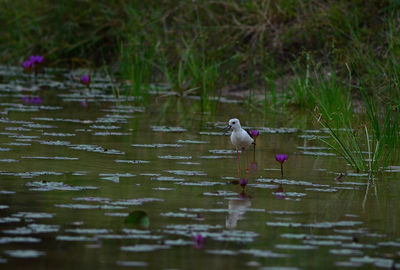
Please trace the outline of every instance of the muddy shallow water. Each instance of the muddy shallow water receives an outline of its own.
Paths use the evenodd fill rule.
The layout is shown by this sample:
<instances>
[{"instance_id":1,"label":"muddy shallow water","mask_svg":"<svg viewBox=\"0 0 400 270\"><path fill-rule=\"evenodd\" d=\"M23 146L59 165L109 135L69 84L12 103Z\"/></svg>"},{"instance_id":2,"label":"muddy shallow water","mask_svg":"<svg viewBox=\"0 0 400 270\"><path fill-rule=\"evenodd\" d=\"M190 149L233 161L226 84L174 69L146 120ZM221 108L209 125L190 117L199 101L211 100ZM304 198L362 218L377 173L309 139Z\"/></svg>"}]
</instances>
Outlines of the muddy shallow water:
<instances>
[{"instance_id":1,"label":"muddy shallow water","mask_svg":"<svg viewBox=\"0 0 400 270\"><path fill-rule=\"evenodd\" d=\"M370 182L365 175L352 173L336 182L335 177L347 170L346 163L315 138L326 135L301 115L248 113L239 105L227 101L219 104L215 115L199 113L196 100L150 96L147 106L134 106L123 97L116 99L110 90L115 86L106 78L94 77L90 92L76 81L77 74L60 71L41 75L36 78L22 74L19 68L0 67L0 269L112 269L139 268L160 269L247 269L373 268L400 267L399 199L400 181L399 167L393 166L392 171ZM240 118L243 125L260 131L255 152L249 150L249 184L245 190L233 183L238 180L236 154L227 135L220 130L232 116ZM138 209L148 215L148 226L126 222L128 215ZM284 178L280 177L280 167L274 156L280 153L286 153L290 159L284 164ZM241 156L242 177L246 177L246 156L244 152ZM41 98L41 102L30 102L33 96Z\"/></svg>"}]
</instances>

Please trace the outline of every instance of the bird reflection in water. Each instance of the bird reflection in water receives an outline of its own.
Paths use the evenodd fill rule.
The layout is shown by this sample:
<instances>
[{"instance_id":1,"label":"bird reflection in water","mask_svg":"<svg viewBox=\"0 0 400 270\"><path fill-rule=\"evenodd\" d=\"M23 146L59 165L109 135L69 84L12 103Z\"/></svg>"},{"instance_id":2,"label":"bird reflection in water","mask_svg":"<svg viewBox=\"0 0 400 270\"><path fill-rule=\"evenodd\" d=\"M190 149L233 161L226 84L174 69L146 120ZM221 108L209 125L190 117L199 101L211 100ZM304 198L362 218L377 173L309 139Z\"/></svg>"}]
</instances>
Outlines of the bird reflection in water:
<instances>
[{"instance_id":1,"label":"bird reflection in water","mask_svg":"<svg viewBox=\"0 0 400 270\"><path fill-rule=\"evenodd\" d=\"M232 229L236 227L239 220L243 219L243 215L247 211L245 210L251 206L251 202L246 192L242 191L244 192L240 193L239 197L229 200L229 213L227 218L226 219L226 228Z\"/></svg>"}]
</instances>

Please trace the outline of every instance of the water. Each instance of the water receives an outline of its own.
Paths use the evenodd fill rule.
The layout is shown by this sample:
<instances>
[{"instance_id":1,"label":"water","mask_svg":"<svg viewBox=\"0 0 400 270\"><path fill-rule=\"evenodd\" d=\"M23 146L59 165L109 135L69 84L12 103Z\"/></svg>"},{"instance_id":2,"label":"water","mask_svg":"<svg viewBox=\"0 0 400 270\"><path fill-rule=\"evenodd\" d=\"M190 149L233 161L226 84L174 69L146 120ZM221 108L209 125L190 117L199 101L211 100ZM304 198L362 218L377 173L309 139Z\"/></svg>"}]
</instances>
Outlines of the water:
<instances>
[{"instance_id":1,"label":"water","mask_svg":"<svg viewBox=\"0 0 400 270\"><path fill-rule=\"evenodd\" d=\"M21 74L20 69L1 67L0 104L0 259L1 269L123 269L127 268L174 269L295 269L356 267L363 269L399 267L400 245L398 206L400 177L395 163L391 168L393 172L371 182L362 174L350 174L339 181L334 180L346 167L345 162L314 138L326 135L303 116L249 114L235 103L218 104L218 114L212 115L199 113L197 101L153 97L146 108L124 104L112 95L109 80L100 77L94 78L91 93L72 79L76 75L61 71L40 76L35 79ZM232 184L238 181L236 157L229 140L220 130L230 117L238 117L247 125L261 130L255 153L250 151L249 184L244 193L239 185ZM284 152L290 157L284 165L284 179L280 178L280 167L273 156ZM42 96L42 104L23 104L22 98L27 95ZM144 222L124 222L138 213L146 215ZM245 172L245 154L241 154L243 172Z\"/></svg>"}]
</instances>

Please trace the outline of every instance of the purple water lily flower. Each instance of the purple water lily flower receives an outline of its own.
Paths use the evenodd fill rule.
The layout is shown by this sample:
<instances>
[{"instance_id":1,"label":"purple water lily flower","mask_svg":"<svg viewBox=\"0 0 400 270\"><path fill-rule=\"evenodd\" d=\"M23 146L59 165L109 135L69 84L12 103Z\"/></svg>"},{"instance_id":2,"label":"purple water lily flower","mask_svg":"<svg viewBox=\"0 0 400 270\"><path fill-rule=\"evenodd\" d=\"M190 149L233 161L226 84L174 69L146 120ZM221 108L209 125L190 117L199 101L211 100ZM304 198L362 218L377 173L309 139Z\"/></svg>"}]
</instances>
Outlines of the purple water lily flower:
<instances>
[{"instance_id":1,"label":"purple water lily flower","mask_svg":"<svg viewBox=\"0 0 400 270\"><path fill-rule=\"evenodd\" d=\"M29 71L33 66L31 61L30 60L26 60L25 62L24 60L23 66L25 70Z\"/></svg>"},{"instance_id":2,"label":"purple water lily flower","mask_svg":"<svg viewBox=\"0 0 400 270\"><path fill-rule=\"evenodd\" d=\"M203 247L204 243L204 239L202 235L198 233L194 236L194 244L197 249L201 249Z\"/></svg>"},{"instance_id":3,"label":"purple water lily flower","mask_svg":"<svg viewBox=\"0 0 400 270\"><path fill-rule=\"evenodd\" d=\"M287 160L288 160L287 155L285 154L278 154L275 156L276 160L277 161L282 164L283 163Z\"/></svg>"},{"instance_id":4,"label":"purple water lily flower","mask_svg":"<svg viewBox=\"0 0 400 270\"><path fill-rule=\"evenodd\" d=\"M247 186L248 182L248 180L244 178L240 180L240 185L243 187L241 188L245 188Z\"/></svg>"},{"instance_id":5,"label":"purple water lily flower","mask_svg":"<svg viewBox=\"0 0 400 270\"><path fill-rule=\"evenodd\" d=\"M34 64L42 64L44 61L44 57L39 55L33 55L29 57L29 61L30 61Z\"/></svg>"},{"instance_id":6,"label":"purple water lily flower","mask_svg":"<svg viewBox=\"0 0 400 270\"><path fill-rule=\"evenodd\" d=\"M44 57L39 55L33 55L29 57L29 59L23 62L23 67L25 70L30 72L33 69L35 72L35 74L38 70L38 66L44 63Z\"/></svg>"},{"instance_id":7,"label":"purple water lily flower","mask_svg":"<svg viewBox=\"0 0 400 270\"><path fill-rule=\"evenodd\" d=\"M281 167L281 178L283 178L283 164L287 159L288 161L288 158L286 154L277 154L275 157L277 162L278 161L280 163Z\"/></svg>"},{"instance_id":8,"label":"purple water lily flower","mask_svg":"<svg viewBox=\"0 0 400 270\"><path fill-rule=\"evenodd\" d=\"M91 76L86 74L87 75L83 75L80 79L80 82L85 85L88 86L90 85L91 80Z\"/></svg>"},{"instance_id":9,"label":"purple water lily flower","mask_svg":"<svg viewBox=\"0 0 400 270\"><path fill-rule=\"evenodd\" d=\"M250 132L251 136L255 139L259 134L259 131L257 130L251 130Z\"/></svg>"}]
</instances>

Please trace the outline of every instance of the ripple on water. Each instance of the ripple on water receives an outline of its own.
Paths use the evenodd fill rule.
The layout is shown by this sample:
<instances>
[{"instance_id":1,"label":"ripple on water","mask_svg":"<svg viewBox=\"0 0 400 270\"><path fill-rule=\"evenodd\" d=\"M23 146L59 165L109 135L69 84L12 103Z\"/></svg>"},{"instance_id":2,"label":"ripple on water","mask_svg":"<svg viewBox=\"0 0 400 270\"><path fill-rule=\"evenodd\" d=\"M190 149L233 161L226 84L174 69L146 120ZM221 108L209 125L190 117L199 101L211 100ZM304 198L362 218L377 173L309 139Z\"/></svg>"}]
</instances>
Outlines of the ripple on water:
<instances>
[{"instance_id":1,"label":"ripple on water","mask_svg":"<svg viewBox=\"0 0 400 270\"><path fill-rule=\"evenodd\" d=\"M17 176L23 178L31 178L39 176L49 175L58 176L63 175L63 173L46 171L35 171L33 172L0 172L0 175L15 176Z\"/></svg>"},{"instance_id":2,"label":"ripple on water","mask_svg":"<svg viewBox=\"0 0 400 270\"><path fill-rule=\"evenodd\" d=\"M37 224L30 224L24 227L18 227L14 229L4 230L3 229L3 233L9 234L24 235L30 234L47 233L51 233L58 232L60 227L59 225L38 224Z\"/></svg>"},{"instance_id":3,"label":"ripple on water","mask_svg":"<svg viewBox=\"0 0 400 270\"><path fill-rule=\"evenodd\" d=\"M20 218L12 217L0 217L0 224L3 223L7 223L20 222L21 220Z\"/></svg>"},{"instance_id":4,"label":"ripple on water","mask_svg":"<svg viewBox=\"0 0 400 270\"><path fill-rule=\"evenodd\" d=\"M197 182L180 182L176 183L177 185L188 186L209 186L222 185L226 185L226 183L220 182L201 181Z\"/></svg>"},{"instance_id":5,"label":"ripple on water","mask_svg":"<svg viewBox=\"0 0 400 270\"><path fill-rule=\"evenodd\" d=\"M386 172L396 173L400 173L400 166L396 166L392 165L393 166L388 166L385 171Z\"/></svg>"},{"instance_id":6,"label":"ripple on water","mask_svg":"<svg viewBox=\"0 0 400 270\"><path fill-rule=\"evenodd\" d=\"M19 162L19 160L11 159L0 159L0 162L8 163L12 163Z\"/></svg>"},{"instance_id":7,"label":"ripple on water","mask_svg":"<svg viewBox=\"0 0 400 270\"><path fill-rule=\"evenodd\" d=\"M175 148L179 148L183 146L180 144L132 144L130 145L134 147L149 148L169 148L167 147Z\"/></svg>"},{"instance_id":8,"label":"ripple on water","mask_svg":"<svg viewBox=\"0 0 400 270\"><path fill-rule=\"evenodd\" d=\"M192 165L201 165L201 163L199 162L176 162L176 164L189 165L189 166Z\"/></svg>"},{"instance_id":9,"label":"ripple on water","mask_svg":"<svg viewBox=\"0 0 400 270\"><path fill-rule=\"evenodd\" d=\"M117 209L126 209L126 207L119 206L103 205L97 205L79 204L56 204L53 206L61 208L78 209L90 209L88 210L95 209L102 209L106 210Z\"/></svg>"},{"instance_id":10,"label":"ripple on water","mask_svg":"<svg viewBox=\"0 0 400 270\"><path fill-rule=\"evenodd\" d=\"M352 257L350 258L350 262L364 264L373 264L378 267L390 268L393 266L394 262L394 260L392 259L375 257L365 256L363 257Z\"/></svg>"},{"instance_id":11,"label":"ripple on water","mask_svg":"<svg viewBox=\"0 0 400 270\"><path fill-rule=\"evenodd\" d=\"M109 173L99 173L100 179L110 181L117 183L119 183L119 179L120 177L124 177L128 178L135 177L136 175L128 173L122 174L124 173L117 173L113 174Z\"/></svg>"},{"instance_id":12,"label":"ripple on water","mask_svg":"<svg viewBox=\"0 0 400 270\"><path fill-rule=\"evenodd\" d=\"M130 135L130 133L118 132L102 131L104 132L94 132L93 135L96 136L126 136Z\"/></svg>"},{"instance_id":13,"label":"ripple on water","mask_svg":"<svg viewBox=\"0 0 400 270\"><path fill-rule=\"evenodd\" d=\"M71 145L69 148L76 150L84 150L84 151L100 153L118 155L123 155L126 153L121 151L112 149L106 149L100 146L94 145L78 144L80 145Z\"/></svg>"},{"instance_id":14,"label":"ripple on water","mask_svg":"<svg viewBox=\"0 0 400 270\"><path fill-rule=\"evenodd\" d=\"M270 214L286 215L294 215L303 214L303 212L299 211L286 211L282 210L284 211L276 210L272 210L267 212Z\"/></svg>"},{"instance_id":15,"label":"ripple on water","mask_svg":"<svg viewBox=\"0 0 400 270\"><path fill-rule=\"evenodd\" d=\"M3 195L9 195L17 193L15 191L5 190L0 190L0 194Z\"/></svg>"},{"instance_id":16,"label":"ripple on water","mask_svg":"<svg viewBox=\"0 0 400 270\"><path fill-rule=\"evenodd\" d=\"M48 132L43 132L42 135L45 136L63 137L72 137L77 135L74 133L64 133Z\"/></svg>"},{"instance_id":17,"label":"ripple on water","mask_svg":"<svg viewBox=\"0 0 400 270\"><path fill-rule=\"evenodd\" d=\"M224 132L214 132L200 131L199 134L201 135L216 136L223 136L227 135L225 136L230 135Z\"/></svg>"},{"instance_id":18,"label":"ripple on water","mask_svg":"<svg viewBox=\"0 0 400 270\"><path fill-rule=\"evenodd\" d=\"M12 142L10 143L6 143L3 145L16 146L31 146L31 143L22 143L16 142Z\"/></svg>"},{"instance_id":19,"label":"ripple on water","mask_svg":"<svg viewBox=\"0 0 400 270\"><path fill-rule=\"evenodd\" d=\"M58 141L39 141L40 144L45 145L61 146L69 146L71 143L67 141L62 141L56 140Z\"/></svg>"},{"instance_id":20,"label":"ripple on water","mask_svg":"<svg viewBox=\"0 0 400 270\"><path fill-rule=\"evenodd\" d=\"M28 237L0 237L0 244L18 243L36 243L41 242L41 240L40 238Z\"/></svg>"},{"instance_id":21,"label":"ripple on water","mask_svg":"<svg viewBox=\"0 0 400 270\"><path fill-rule=\"evenodd\" d=\"M177 235L192 238L195 232L201 232L202 236L206 238L210 238L215 241L247 243L253 242L258 235L257 233L249 231L233 230L223 230L219 232L211 232L207 230L211 229L215 229L220 227L214 227L210 225L203 224L203 226L192 224L190 225L167 225L163 232L169 234Z\"/></svg>"},{"instance_id":22,"label":"ripple on water","mask_svg":"<svg viewBox=\"0 0 400 270\"><path fill-rule=\"evenodd\" d=\"M320 152L306 151L303 151L299 152L303 155L314 156L336 156L336 154L327 152Z\"/></svg>"},{"instance_id":23,"label":"ripple on water","mask_svg":"<svg viewBox=\"0 0 400 270\"><path fill-rule=\"evenodd\" d=\"M199 171L183 170L166 170L166 172L177 175L190 176L203 176L208 175L203 171Z\"/></svg>"},{"instance_id":24,"label":"ripple on water","mask_svg":"<svg viewBox=\"0 0 400 270\"><path fill-rule=\"evenodd\" d=\"M172 177L166 176L158 176L156 177L151 177L150 180L157 181L161 181L174 182L178 182L185 181L185 179Z\"/></svg>"},{"instance_id":25,"label":"ripple on water","mask_svg":"<svg viewBox=\"0 0 400 270\"><path fill-rule=\"evenodd\" d=\"M310 146L299 146L295 148L298 148L296 149L307 150L329 150L329 148L328 147L324 147Z\"/></svg>"},{"instance_id":26,"label":"ripple on water","mask_svg":"<svg viewBox=\"0 0 400 270\"><path fill-rule=\"evenodd\" d=\"M192 159L192 156L185 156L169 155L166 155L162 156L158 156L158 158L163 159L178 160L183 160Z\"/></svg>"},{"instance_id":27,"label":"ripple on water","mask_svg":"<svg viewBox=\"0 0 400 270\"><path fill-rule=\"evenodd\" d=\"M203 194L204 196L219 197L235 196L239 195L238 193L229 191L221 190L213 192L204 192Z\"/></svg>"},{"instance_id":28,"label":"ripple on water","mask_svg":"<svg viewBox=\"0 0 400 270\"><path fill-rule=\"evenodd\" d=\"M160 245L154 244L156 245L144 244L136 244L138 245L130 246L123 246L120 248L122 251L135 252L149 252L162 249L168 249L172 246L164 245Z\"/></svg>"},{"instance_id":29,"label":"ripple on water","mask_svg":"<svg viewBox=\"0 0 400 270\"><path fill-rule=\"evenodd\" d=\"M329 187L329 185L317 184L312 183L310 182L297 180L279 179L270 179L260 178L256 180L257 182L268 183L272 183L286 185L298 185L316 187Z\"/></svg>"},{"instance_id":30,"label":"ripple on water","mask_svg":"<svg viewBox=\"0 0 400 270\"><path fill-rule=\"evenodd\" d=\"M333 188L324 188L326 189L320 188L305 188L305 190L310 191L325 192L331 193L339 191L337 189Z\"/></svg>"},{"instance_id":31,"label":"ripple on water","mask_svg":"<svg viewBox=\"0 0 400 270\"><path fill-rule=\"evenodd\" d=\"M256 188L269 189L275 189L279 187L278 185L272 184L249 184L248 186Z\"/></svg>"},{"instance_id":32,"label":"ripple on water","mask_svg":"<svg viewBox=\"0 0 400 270\"><path fill-rule=\"evenodd\" d=\"M263 267L257 269L259 270L300 270L300 268L294 267L278 266L269 266L267 267Z\"/></svg>"},{"instance_id":33,"label":"ripple on water","mask_svg":"<svg viewBox=\"0 0 400 270\"><path fill-rule=\"evenodd\" d=\"M21 218L30 219L34 219L49 218L53 218L54 216L54 214L53 213L39 212L19 212L17 213L12 215L12 216Z\"/></svg>"},{"instance_id":34,"label":"ripple on water","mask_svg":"<svg viewBox=\"0 0 400 270\"><path fill-rule=\"evenodd\" d=\"M41 251L33 250L5 250L4 253L6 253L8 256L18 258L36 258L42 256L43 256L47 253Z\"/></svg>"},{"instance_id":35,"label":"ripple on water","mask_svg":"<svg viewBox=\"0 0 400 270\"><path fill-rule=\"evenodd\" d=\"M220 249L222 250L206 250L206 254L207 253L215 255L223 255L234 256L239 254L239 252L232 250Z\"/></svg>"},{"instance_id":36,"label":"ripple on water","mask_svg":"<svg viewBox=\"0 0 400 270\"><path fill-rule=\"evenodd\" d=\"M90 128L95 129L110 130L120 129L121 128L120 126L110 125L91 125Z\"/></svg>"},{"instance_id":37,"label":"ripple on water","mask_svg":"<svg viewBox=\"0 0 400 270\"><path fill-rule=\"evenodd\" d=\"M193 240L190 240L190 241L179 238L179 239L170 240L170 239L164 241L165 246L166 245L173 246L180 246L189 245L193 245Z\"/></svg>"},{"instance_id":38,"label":"ripple on water","mask_svg":"<svg viewBox=\"0 0 400 270\"><path fill-rule=\"evenodd\" d=\"M137 164L143 164L150 163L150 161L142 160L114 160L114 162L119 163Z\"/></svg>"},{"instance_id":39,"label":"ripple on water","mask_svg":"<svg viewBox=\"0 0 400 270\"><path fill-rule=\"evenodd\" d=\"M79 160L79 158L75 157L62 157L56 156L52 157L40 156L21 156L22 159L33 159L50 160Z\"/></svg>"},{"instance_id":40,"label":"ripple on water","mask_svg":"<svg viewBox=\"0 0 400 270\"><path fill-rule=\"evenodd\" d=\"M190 144L206 144L210 143L209 141L205 141L191 140L177 140L177 143Z\"/></svg>"},{"instance_id":41,"label":"ripple on water","mask_svg":"<svg viewBox=\"0 0 400 270\"><path fill-rule=\"evenodd\" d=\"M72 186L65 184L62 182L58 182L40 181L36 181L34 182L28 182L27 181L26 186L31 187L30 190L37 191L51 191L55 190L62 191L72 191L91 190L98 189L98 187L92 186Z\"/></svg>"},{"instance_id":42,"label":"ripple on water","mask_svg":"<svg viewBox=\"0 0 400 270\"><path fill-rule=\"evenodd\" d=\"M274 246L276 247L274 248L280 249L297 250L313 250L317 248L316 246L312 245L304 245L286 244L278 244Z\"/></svg>"},{"instance_id":43,"label":"ripple on water","mask_svg":"<svg viewBox=\"0 0 400 270\"><path fill-rule=\"evenodd\" d=\"M232 159L236 157L235 156L225 155L222 156L218 155L212 155L210 156L200 156L201 159L230 159L228 158Z\"/></svg>"},{"instance_id":44,"label":"ripple on water","mask_svg":"<svg viewBox=\"0 0 400 270\"><path fill-rule=\"evenodd\" d=\"M171 212L167 212L165 213L160 213L161 216L166 217L185 218L197 218L197 215L195 214L183 213Z\"/></svg>"},{"instance_id":45,"label":"ripple on water","mask_svg":"<svg viewBox=\"0 0 400 270\"><path fill-rule=\"evenodd\" d=\"M74 229L67 229L64 231L68 233L85 234L106 234L112 232L112 230L106 229L88 228L78 228Z\"/></svg>"},{"instance_id":46,"label":"ripple on water","mask_svg":"<svg viewBox=\"0 0 400 270\"><path fill-rule=\"evenodd\" d=\"M280 253L276 253L268 250L250 249L247 249L243 250L239 250L240 253L252 255L256 257L273 258L283 258L290 257L290 255L288 254Z\"/></svg>"},{"instance_id":47,"label":"ripple on water","mask_svg":"<svg viewBox=\"0 0 400 270\"><path fill-rule=\"evenodd\" d=\"M307 195L308 194L296 192L273 192L272 194L285 197L303 197Z\"/></svg>"},{"instance_id":48,"label":"ripple on water","mask_svg":"<svg viewBox=\"0 0 400 270\"><path fill-rule=\"evenodd\" d=\"M133 206L142 205L143 203L152 202L163 202L164 200L165 199L155 198L140 198L138 199L133 199L119 200L112 202L108 203L112 205Z\"/></svg>"},{"instance_id":49,"label":"ripple on water","mask_svg":"<svg viewBox=\"0 0 400 270\"><path fill-rule=\"evenodd\" d=\"M363 252L359 250L353 249L330 249L329 252L330 254L344 256L362 255L363 255Z\"/></svg>"},{"instance_id":50,"label":"ripple on water","mask_svg":"<svg viewBox=\"0 0 400 270\"><path fill-rule=\"evenodd\" d=\"M91 241L95 241L98 240L94 237L81 236L71 235L73 236L67 235L58 235L56 238L57 241L68 241L72 242Z\"/></svg>"},{"instance_id":51,"label":"ripple on water","mask_svg":"<svg viewBox=\"0 0 400 270\"><path fill-rule=\"evenodd\" d=\"M129 216L129 213L120 213L111 212L107 213L104 213L105 216L120 217L125 217Z\"/></svg>"},{"instance_id":52,"label":"ripple on water","mask_svg":"<svg viewBox=\"0 0 400 270\"><path fill-rule=\"evenodd\" d=\"M317 246L340 246L342 245L342 241L326 240L303 240L303 243L306 244Z\"/></svg>"},{"instance_id":53,"label":"ripple on water","mask_svg":"<svg viewBox=\"0 0 400 270\"><path fill-rule=\"evenodd\" d=\"M211 153L216 154L236 154L236 150L232 150L220 149L213 149L211 150L207 150Z\"/></svg>"},{"instance_id":54,"label":"ripple on water","mask_svg":"<svg viewBox=\"0 0 400 270\"><path fill-rule=\"evenodd\" d=\"M127 267L147 267L148 265L148 263L147 262L139 261L116 261L116 263L118 266Z\"/></svg>"},{"instance_id":55,"label":"ripple on water","mask_svg":"<svg viewBox=\"0 0 400 270\"><path fill-rule=\"evenodd\" d=\"M386 242L380 242L379 241L378 246L395 247L400 248L400 242L388 241Z\"/></svg>"},{"instance_id":56,"label":"ripple on water","mask_svg":"<svg viewBox=\"0 0 400 270\"><path fill-rule=\"evenodd\" d=\"M154 190L163 191L171 191L176 189L174 188L160 187L151 188ZM178 182L177 184L179 184Z\"/></svg>"},{"instance_id":57,"label":"ripple on water","mask_svg":"<svg viewBox=\"0 0 400 270\"><path fill-rule=\"evenodd\" d=\"M152 131L157 132L183 132L187 131L187 129L180 127L163 126L150 126L152 130Z\"/></svg>"},{"instance_id":58,"label":"ripple on water","mask_svg":"<svg viewBox=\"0 0 400 270\"><path fill-rule=\"evenodd\" d=\"M265 209L249 208L230 209L222 208L212 208L208 209L202 208L180 208L181 211L188 212L198 212L198 213L202 212L221 213L230 213L239 212L241 213L245 211L250 212L265 212Z\"/></svg>"},{"instance_id":59,"label":"ripple on water","mask_svg":"<svg viewBox=\"0 0 400 270\"><path fill-rule=\"evenodd\" d=\"M293 223L287 222L267 222L266 224L267 226L278 227L292 227L296 228L296 227L317 228L324 228L345 227L350 227L362 224L364 223L360 221L339 221L337 222L326 222L308 223L310 224L304 223L297 223L291 222Z\"/></svg>"},{"instance_id":60,"label":"ripple on water","mask_svg":"<svg viewBox=\"0 0 400 270\"><path fill-rule=\"evenodd\" d=\"M104 197L76 197L72 199L75 200L82 201L97 202L109 202L111 199Z\"/></svg>"}]
</instances>

